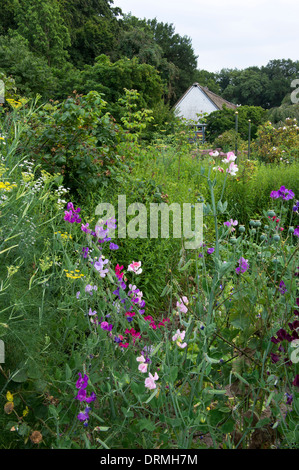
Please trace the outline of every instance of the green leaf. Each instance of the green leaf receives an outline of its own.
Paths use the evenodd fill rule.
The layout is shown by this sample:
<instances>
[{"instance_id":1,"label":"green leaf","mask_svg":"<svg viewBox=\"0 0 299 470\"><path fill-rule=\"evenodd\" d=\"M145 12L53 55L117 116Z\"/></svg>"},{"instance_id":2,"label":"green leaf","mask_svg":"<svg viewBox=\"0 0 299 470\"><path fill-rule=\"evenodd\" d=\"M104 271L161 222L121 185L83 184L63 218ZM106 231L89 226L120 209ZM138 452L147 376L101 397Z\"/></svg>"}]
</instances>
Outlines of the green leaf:
<instances>
[{"instance_id":1,"label":"green leaf","mask_svg":"<svg viewBox=\"0 0 299 470\"><path fill-rule=\"evenodd\" d=\"M21 369L16 372L16 374L15 372L11 378L12 381L19 383L25 382L28 378L28 377L27 373L25 369Z\"/></svg>"},{"instance_id":2,"label":"green leaf","mask_svg":"<svg viewBox=\"0 0 299 470\"><path fill-rule=\"evenodd\" d=\"M68 364L66 362L65 367L65 373L66 379L67 381L71 379L72 375L72 372Z\"/></svg>"},{"instance_id":3,"label":"green leaf","mask_svg":"<svg viewBox=\"0 0 299 470\"><path fill-rule=\"evenodd\" d=\"M144 392L144 384L138 384L134 382L132 382L131 387L133 393L138 399Z\"/></svg>"},{"instance_id":4,"label":"green leaf","mask_svg":"<svg viewBox=\"0 0 299 470\"><path fill-rule=\"evenodd\" d=\"M221 431L226 434L233 432L233 431L235 427L235 421L232 419L228 419L221 427Z\"/></svg>"},{"instance_id":5,"label":"green leaf","mask_svg":"<svg viewBox=\"0 0 299 470\"><path fill-rule=\"evenodd\" d=\"M250 318L246 314L242 314L236 313L235 314L231 314L230 319L231 324L236 328L241 330L243 331L247 329L250 325Z\"/></svg>"},{"instance_id":6,"label":"green leaf","mask_svg":"<svg viewBox=\"0 0 299 470\"><path fill-rule=\"evenodd\" d=\"M140 430L141 431L145 429L149 431L153 431L157 428L156 427L155 423L154 423L148 419L144 418L145 419L141 419L138 423L138 426Z\"/></svg>"},{"instance_id":7,"label":"green leaf","mask_svg":"<svg viewBox=\"0 0 299 470\"><path fill-rule=\"evenodd\" d=\"M193 262L195 260L190 259L181 269L179 266L179 271L181 271L181 272L186 270Z\"/></svg>"},{"instance_id":8,"label":"green leaf","mask_svg":"<svg viewBox=\"0 0 299 470\"><path fill-rule=\"evenodd\" d=\"M256 428L261 428L265 426L271 422L271 419L269 418L265 418L260 420L259 420L255 427Z\"/></svg>"},{"instance_id":9,"label":"green leaf","mask_svg":"<svg viewBox=\"0 0 299 470\"><path fill-rule=\"evenodd\" d=\"M172 368L171 366L169 373L170 380L173 384L176 380L178 375L178 366L173 366Z\"/></svg>"}]
</instances>

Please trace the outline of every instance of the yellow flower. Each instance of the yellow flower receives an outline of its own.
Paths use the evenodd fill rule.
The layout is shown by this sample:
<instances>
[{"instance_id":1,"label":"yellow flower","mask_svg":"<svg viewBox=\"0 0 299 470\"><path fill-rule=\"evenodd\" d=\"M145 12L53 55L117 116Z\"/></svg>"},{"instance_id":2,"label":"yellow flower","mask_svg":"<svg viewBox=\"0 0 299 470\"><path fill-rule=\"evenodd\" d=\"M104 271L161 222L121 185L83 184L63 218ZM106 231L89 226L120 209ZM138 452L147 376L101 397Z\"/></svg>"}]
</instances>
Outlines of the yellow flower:
<instances>
[{"instance_id":1,"label":"yellow flower","mask_svg":"<svg viewBox=\"0 0 299 470\"><path fill-rule=\"evenodd\" d=\"M78 270L75 271L79 274L75 274L74 271L70 271L70 273L68 270L64 269L65 274L66 272L66 277L69 278L74 279L78 279L85 276L83 275L85 274L80 273L80 271Z\"/></svg>"},{"instance_id":2,"label":"yellow flower","mask_svg":"<svg viewBox=\"0 0 299 470\"><path fill-rule=\"evenodd\" d=\"M6 395L6 398L8 402L13 402L13 395L12 393L8 391Z\"/></svg>"},{"instance_id":3,"label":"yellow flower","mask_svg":"<svg viewBox=\"0 0 299 470\"><path fill-rule=\"evenodd\" d=\"M6 191L10 191L12 188L17 186L16 184L12 184L6 181L7 182L4 182L0 181L0 190L3 189Z\"/></svg>"},{"instance_id":4,"label":"yellow flower","mask_svg":"<svg viewBox=\"0 0 299 470\"><path fill-rule=\"evenodd\" d=\"M26 407L23 411L23 417L27 416L27 415L29 412L28 406L26 406Z\"/></svg>"},{"instance_id":5,"label":"yellow flower","mask_svg":"<svg viewBox=\"0 0 299 470\"><path fill-rule=\"evenodd\" d=\"M22 105L22 102L14 100L15 99L8 99L7 97L6 101L15 109L19 109Z\"/></svg>"}]
</instances>

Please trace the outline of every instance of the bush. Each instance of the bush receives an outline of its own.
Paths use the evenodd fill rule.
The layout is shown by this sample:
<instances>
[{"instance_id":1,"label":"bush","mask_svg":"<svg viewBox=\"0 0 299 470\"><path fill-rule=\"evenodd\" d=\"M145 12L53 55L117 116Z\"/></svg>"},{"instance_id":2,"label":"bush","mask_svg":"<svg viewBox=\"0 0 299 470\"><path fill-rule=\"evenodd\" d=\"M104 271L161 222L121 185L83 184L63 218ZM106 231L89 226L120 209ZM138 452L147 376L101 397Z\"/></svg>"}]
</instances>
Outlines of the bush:
<instances>
[{"instance_id":1,"label":"bush","mask_svg":"<svg viewBox=\"0 0 299 470\"><path fill-rule=\"evenodd\" d=\"M253 140L256 136L258 126L262 124L266 118L266 112L263 108L256 106L239 106L237 110L225 108L211 113L206 117L206 122L207 126L206 131L206 137L208 141L212 143L218 136L229 130L235 130L235 113L238 112L238 132L243 140L248 140L248 120L251 119L251 136Z\"/></svg>"},{"instance_id":2,"label":"bush","mask_svg":"<svg viewBox=\"0 0 299 470\"><path fill-rule=\"evenodd\" d=\"M42 105L31 113L30 118L26 120L26 127L24 131L24 136L20 144L19 151L27 153L34 162L51 174L59 172L64 176L64 184L76 195L80 189L85 192L85 188L93 189L101 184L107 184L113 166L117 164L119 160L114 150L118 130L110 116L105 110L106 103L98 92L91 92L84 96L76 94L61 102L56 101Z\"/></svg>"},{"instance_id":3,"label":"bush","mask_svg":"<svg viewBox=\"0 0 299 470\"><path fill-rule=\"evenodd\" d=\"M287 118L283 124L283 125L277 128L273 126L269 121L259 127L256 141L252 144L252 149L255 155L262 161L266 163L272 163L283 162L288 164L298 160L299 154L299 127L296 119Z\"/></svg>"}]
</instances>

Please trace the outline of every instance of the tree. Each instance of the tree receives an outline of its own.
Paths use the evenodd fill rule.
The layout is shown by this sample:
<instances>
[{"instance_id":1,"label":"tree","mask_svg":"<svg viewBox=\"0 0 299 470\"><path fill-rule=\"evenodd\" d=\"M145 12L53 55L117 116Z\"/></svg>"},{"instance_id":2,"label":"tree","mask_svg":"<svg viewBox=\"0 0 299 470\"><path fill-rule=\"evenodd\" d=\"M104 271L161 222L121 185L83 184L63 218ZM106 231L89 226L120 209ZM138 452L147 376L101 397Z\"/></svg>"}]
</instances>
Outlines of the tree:
<instances>
[{"instance_id":1,"label":"tree","mask_svg":"<svg viewBox=\"0 0 299 470\"><path fill-rule=\"evenodd\" d=\"M194 52L191 39L186 36L181 36L175 32L173 24L158 22L156 18L146 22L150 26L155 41L163 49L163 56L167 61L177 67L178 73L178 79L175 84L174 97L173 95L172 104L180 97L193 82L197 64L197 57Z\"/></svg>"},{"instance_id":2,"label":"tree","mask_svg":"<svg viewBox=\"0 0 299 470\"><path fill-rule=\"evenodd\" d=\"M15 20L15 4L14 0L1 0L0 24L0 35L5 35L8 33L9 29L16 29L17 26Z\"/></svg>"},{"instance_id":3,"label":"tree","mask_svg":"<svg viewBox=\"0 0 299 470\"><path fill-rule=\"evenodd\" d=\"M104 54L114 57L120 28L118 16L122 11L118 8L111 8L112 0L61 0L61 7L62 15L69 32L71 40L71 44L68 49L72 63L78 67L83 67L85 63L92 65L97 56Z\"/></svg>"},{"instance_id":4,"label":"tree","mask_svg":"<svg viewBox=\"0 0 299 470\"><path fill-rule=\"evenodd\" d=\"M0 70L8 76L12 76L15 81L17 88L21 95L28 97L38 94L46 98L54 97L57 86L57 81L53 73L53 70L49 67L45 58L37 56L29 49L28 41L21 36L15 31L11 31L7 36L0 36Z\"/></svg>"},{"instance_id":5,"label":"tree","mask_svg":"<svg viewBox=\"0 0 299 470\"><path fill-rule=\"evenodd\" d=\"M221 90L220 85L217 81L217 74L212 72L209 72L205 70L196 70L194 73L194 81L198 83L202 86L206 87L211 91L219 95L221 94Z\"/></svg>"},{"instance_id":6,"label":"tree","mask_svg":"<svg viewBox=\"0 0 299 470\"><path fill-rule=\"evenodd\" d=\"M66 49L70 44L70 38L68 30L61 15L59 4L56 0L15 0L15 18L17 26L17 32L27 40L31 51L46 58L49 66L54 65L59 65L64 62L67 57L67 53Z\"/></svg>"},{"instance_id":7,"label":"tree","mask_svg":"<svg viewBox=\"0 0 299 470\"><path fill-rule=\"evenodd\" d=\"M148 64L142 64L136 57L131 60L126 57L115 62L111 62L109 58L105 55L100 55L93 66L86 65L80 74L80 81L74 85L77 91L85 94L92 90L96 91L103 94L104 99L108 102L107 109L119 123L121 116L121 108L118 102L120 98L124 97L125 93L124 89L132 90L133 89L137 91L140 97L138 104L140 108L153 109L161 102L163 94L163 83L156 69L152 66Z\"/></svg>"}]
</instances>

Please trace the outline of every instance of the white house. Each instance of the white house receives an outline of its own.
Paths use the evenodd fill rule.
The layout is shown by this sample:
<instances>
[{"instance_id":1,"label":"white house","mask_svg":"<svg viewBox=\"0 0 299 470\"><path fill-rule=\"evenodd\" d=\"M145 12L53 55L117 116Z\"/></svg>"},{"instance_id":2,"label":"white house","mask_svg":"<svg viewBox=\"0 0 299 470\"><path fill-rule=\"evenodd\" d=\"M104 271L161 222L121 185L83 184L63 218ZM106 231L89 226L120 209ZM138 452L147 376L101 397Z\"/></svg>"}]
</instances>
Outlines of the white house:
<instances>
[{"instance_id":1,"label":"white house","mask_svg":"<svg viewBox=\"0 0 299 470\"><path fill-rule=\"evenodd\" d=\"M212 92L206 87L204 87L197 83L193 83L183 95L177 102L174 106L175 114L188 120L198 122L201 118L196 115L204 115L205 113L209 114L214 111L220 110L225 106L230 109L236 109L237 106L229 102Z\"/></svg>"},{"instance_id":2,"label":"white house","mask_svg":"<svg viewBox=\"0 0 299 470\"><path fill-rule=\"evenodd\" d=\"M202 138L203 142L205 139L205 125L200 122L202 116L207 115L214 111L220 110L225 106L230 109L236 109L237 107L235 104L231 103L212 92L206 87L201 86L199 83L193 83L173 107L175 115L183 118L194 123L196 136Z\"/></svg>"}]
</instances>

